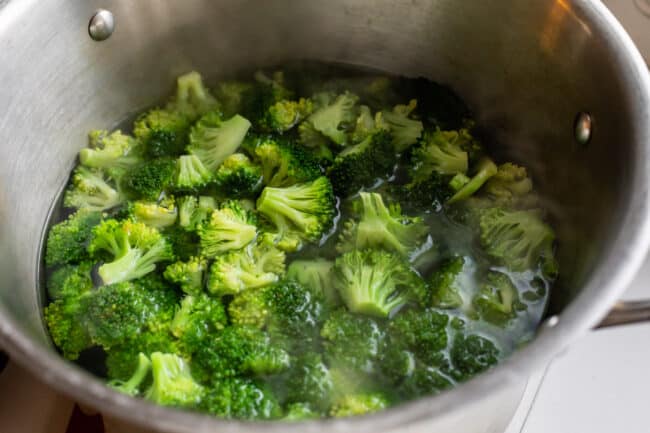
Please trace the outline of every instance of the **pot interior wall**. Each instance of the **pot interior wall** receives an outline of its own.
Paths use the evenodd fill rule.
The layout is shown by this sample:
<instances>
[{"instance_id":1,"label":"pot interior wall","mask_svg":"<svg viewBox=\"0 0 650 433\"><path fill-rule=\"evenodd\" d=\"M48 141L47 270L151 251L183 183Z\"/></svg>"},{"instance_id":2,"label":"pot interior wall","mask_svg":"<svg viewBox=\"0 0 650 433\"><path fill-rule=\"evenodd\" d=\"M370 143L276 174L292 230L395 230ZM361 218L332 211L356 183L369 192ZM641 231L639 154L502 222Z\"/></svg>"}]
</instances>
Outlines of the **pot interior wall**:
<instances>
[{"instance_id":1,"label":"pot interior wall","mask_svg":"<svg viewBox=\"0 0 650 433\"><path fill-rule=\"evenodd\" d=\"M553 309L559 311L578 293L622 227L621 212L631 193L630 186L639 168L632 145L635 135L623 80L608 41L586 24L580 5L562 1L505 2L501 1L461 2L450 0L301 1L199 0L160 2L154 0L86 2L28 0L0 3L0 225L3 261L0 265L0 298L12 317L28 332L47 342L41 323L36 277L39 241L50 206L65 181L89 129L109 127L168 95L176 75L194 69L215 80L243 69L277 64L296 59L314 59L361 65L409 76L424 76L453 86L474 110L481 123L495 131L498 152L530 166L537 186L547 198L558 236L561 278L553 294ZM94 43L87 35L87 20L99 5L116 13L116 33L106 42ZM593 139L587 146L578 146L573 139L573 119L581 110L589 110L597 121Z\"/></svg>"}]
</instances>

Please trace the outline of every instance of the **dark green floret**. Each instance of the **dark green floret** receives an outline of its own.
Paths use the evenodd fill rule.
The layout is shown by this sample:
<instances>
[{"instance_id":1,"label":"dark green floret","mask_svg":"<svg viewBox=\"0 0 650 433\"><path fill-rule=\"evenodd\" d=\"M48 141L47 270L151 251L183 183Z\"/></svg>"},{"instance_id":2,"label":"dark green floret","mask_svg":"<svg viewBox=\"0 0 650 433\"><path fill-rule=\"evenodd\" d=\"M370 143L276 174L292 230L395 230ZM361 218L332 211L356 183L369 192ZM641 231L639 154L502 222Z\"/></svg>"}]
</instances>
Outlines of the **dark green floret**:
<instances>
[{"instance_id":1,"label":"dark green floret","mask_svg":"<svg viewBox=\"0 0 650 433\"><path fill-rule=\"evenodd\" d=\"M174 160L166 158L161 158L148 161L131 169L125 176L123 180L123 184L128 190L138 197L150 200L158 200L161 194L173 185L176 171L176 164Z\"/></svg>"},{"instance_id":2,"label":"dark green floret","mask_svg":"<svg viewBox=\"0 0 650 433\"><path fill-rule=\"evenodd\" d=\"M235 153L224 160L222 164L219 168L215 176L215 180L219 193L229 197L238 198L246 198L255 197L257 193L261 190L263 177L261 167L252 163L246 155L239 153Z\"/></svg>"},{"instance_id":3,"label":"dark green floret","mask_svg":"<svg viewBox=\"0 0 650 433\"><path fill-rule=\"evenodd\" d=\"M100 212L85 210L79 210L71 215L65 220L53 226L49 231L46 244L45 261L48 266L60 265L68 263L74 263L79 262L88 258L87 246L92 236L93 229L100 221L102 217Z\"/></svg>"}]
</instances>

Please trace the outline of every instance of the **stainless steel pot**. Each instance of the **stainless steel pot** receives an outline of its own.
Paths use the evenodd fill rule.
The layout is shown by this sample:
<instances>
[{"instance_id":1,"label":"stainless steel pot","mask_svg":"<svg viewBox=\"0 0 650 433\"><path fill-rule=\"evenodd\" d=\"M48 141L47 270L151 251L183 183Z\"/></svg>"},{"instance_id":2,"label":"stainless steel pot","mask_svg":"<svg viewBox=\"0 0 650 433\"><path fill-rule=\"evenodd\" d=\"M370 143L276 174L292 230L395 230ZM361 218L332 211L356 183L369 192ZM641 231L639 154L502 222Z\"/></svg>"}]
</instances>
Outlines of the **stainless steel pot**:
<instances>
[{"instance_id":1,"label":"stainless steel pot","mask_svg":"<svg viewBox=\"0 0 650 433\"><path fill-rule=\"evenodd\" d=\"M467 1L441 0L258 0L126 1L0 0L0 341L13 358L54 387L108 414L163 431L196 432L422 431L498 432L517 402L529 371L547 360L600 321L614 303L639 267L650 238L648 189L650 172L650 81L642 59L621 27L598 0ZM422 399L367 417L289 425L230 422L159 407L115 393L91 375L60 358L50 345L41 320L42 296L37 279L40 240L48 210L65 180L90 128L109 127L134 111L156 102L168 92L175 76L192 68L216 79L244 68L276 64L292 59L315 59L365 65L400 74L426 76L453 86L473 106L481 121L497 131L503 153L531 167L539 189L550 198L559 240L560 280L553 293L551 310L535 341L490 372L440 396ZM96 43L88 37L88 20L99 6L114 12L117 30L106 42ZM591 126L591 140L575 140L574 120L579 112L587 112L592 122L578 122L578 127Z\"/></svg>"}]
</instances>

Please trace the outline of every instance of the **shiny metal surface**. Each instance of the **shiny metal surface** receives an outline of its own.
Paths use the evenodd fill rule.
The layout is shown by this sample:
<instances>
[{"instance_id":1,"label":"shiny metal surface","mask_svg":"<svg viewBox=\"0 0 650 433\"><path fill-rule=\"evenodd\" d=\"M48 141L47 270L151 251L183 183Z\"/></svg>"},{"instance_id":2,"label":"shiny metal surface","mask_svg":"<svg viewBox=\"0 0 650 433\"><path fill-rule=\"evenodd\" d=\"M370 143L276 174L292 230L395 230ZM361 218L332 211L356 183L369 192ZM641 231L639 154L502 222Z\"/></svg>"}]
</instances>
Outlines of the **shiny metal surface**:
<instances>
[{"instance_id":1,"label":"shiny metal surface","mask_svg":"<svg viewBox=\"0 0 650 433\"><path fill-rule=\"evenodd\" d=\"M650 182L650 82L644 63L625 32L598 0L554 0L461 2L450 0L272 0L100 1L42 0L0 1L0 320L0 344L21 364L58 389L106 413L164 432L273 432L352 431L356 433L386 431L499 432L513 412L530 369L540 365L600 321L637 271L649 242L648 186ZM88 373L60 358L50 346L41 321L36 265L43 225L56 192L61 188L89 129L114 125L134 111L152 105L170 91L174 77L193 68L216 80L242 69L276 64L293 59L315 59L363 65L412 76L423 75L453 86L470 103L482 123L494 130L502 147L496 150L529 166L539 189L546 195L558 236L561 279L553 293L550 313L559 315L555 326L542 326L536 340L493 370L450 392L412 402L369 417L286 425L225 421L155 406L113 392ZM88 19L100 6L112 11L120 25L111 37L99 45L88 37ZM588 147L579 146L574 139L575 113L589 111L599 121Z\"/></svg>"},{"instance_id":2,"label":"shiny metal surface","mask_svg":"<svg viewBox=\"0 0 650 433\"><path fill-rule=\"evenodd\" d=\"M588 113L582 112L577 115L574 128L575 138L578 144L585 145L591 140L593 125L593 121L592 116Z\"/></svg>"},{"instance_id":3,"label":"shiny metal surface","mask_svg":"<svg viewBox=\"0 0 650 433\"><path fill-rule=\"evenodd\" d=\"M600 328L630 324L642 322L650 321L650 300L646 300L642 301L636 301L618 302L606 317L597 327Z\"/></svg>"},{"instance_id":4,"label":"shiny metal surface","mask_svg":"<svg viewBox=\"0 0 650 433\"><path fill-rule=\"evenodd\" d=\"M89 36L96 41L103 41L109 38L112 34L115 28L115 22L113 14L109 11L104 9L100 9L92 16L89 22L88 29Z\"/></svg>"}]
</instances>

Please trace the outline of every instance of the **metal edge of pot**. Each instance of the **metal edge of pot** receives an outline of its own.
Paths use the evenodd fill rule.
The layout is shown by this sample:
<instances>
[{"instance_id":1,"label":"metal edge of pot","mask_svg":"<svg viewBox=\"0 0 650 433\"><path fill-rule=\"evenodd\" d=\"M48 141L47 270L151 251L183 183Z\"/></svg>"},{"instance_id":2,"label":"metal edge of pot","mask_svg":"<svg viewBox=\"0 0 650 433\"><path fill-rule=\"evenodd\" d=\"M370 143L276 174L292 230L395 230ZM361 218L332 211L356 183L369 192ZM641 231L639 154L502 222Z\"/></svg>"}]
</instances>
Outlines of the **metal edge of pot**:
<instances>
[{"instance_id":1,"label":"metal edge of pot","mask_svg":"<svg viewBox=\"0 0 650 433\"><path fill-rule=\"evenodd\" d=\"M255 432L263 429L270 433L277 432L354 431L359 433L382 431L408 427L429 419L446 417L473 405L480 405L482 399L489 393L523 380L534 369L539 367L598 322L615 302L643 263L644 255L650 243L650 212L648 194L650 167L650 78L644 61L626 32L604 5L598 0L581 0L574 2L595 27L607 37L608 49L612 51L621 75L626 77L623 96L632 104L635 152L643 168L636 170L632 185L634 201L623 218L622 228L605 261L591 277L578 297L562 312L561 317L552 318L543 324L535 341L490 371L440 396L427 397L369 416L336 420L323 420L293 424L266 422L227 421L207 416L158 406L120 394L106 387L101 380L65 360L24 334L9 316L4 307L0 305L0 343L14 359L49 385L85 404L98 408L110 415L161 431L188 432L218 431L223 432ZM589 298L589 288L600 287L600 299ZM9 13L13 3L0 1L3 13ZM20 6L12 13L19 14Z\"/></svg>"}]
</instances>

